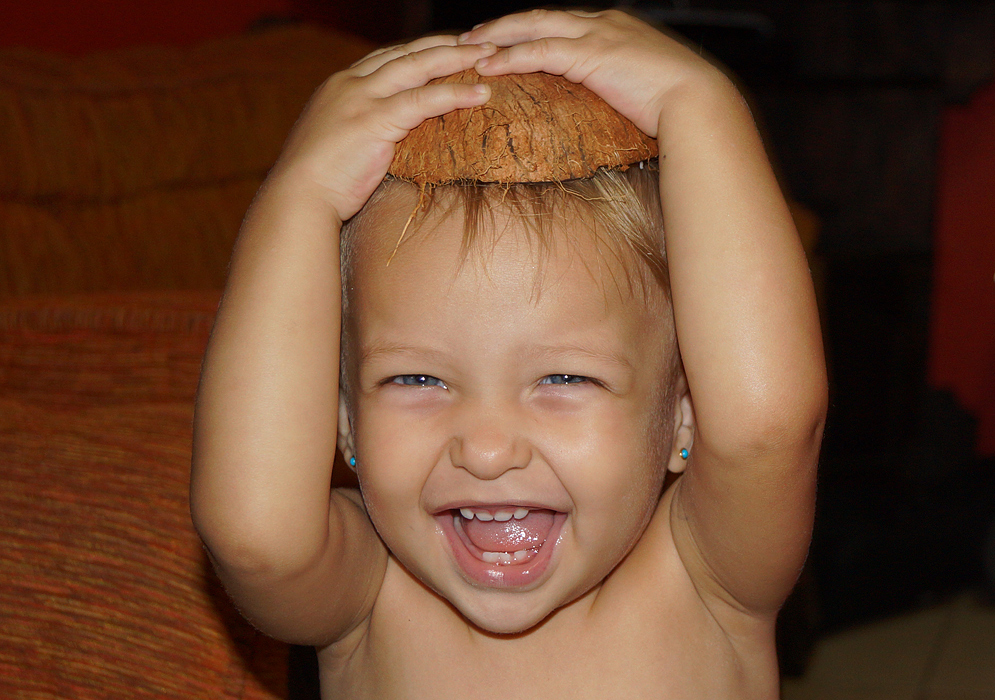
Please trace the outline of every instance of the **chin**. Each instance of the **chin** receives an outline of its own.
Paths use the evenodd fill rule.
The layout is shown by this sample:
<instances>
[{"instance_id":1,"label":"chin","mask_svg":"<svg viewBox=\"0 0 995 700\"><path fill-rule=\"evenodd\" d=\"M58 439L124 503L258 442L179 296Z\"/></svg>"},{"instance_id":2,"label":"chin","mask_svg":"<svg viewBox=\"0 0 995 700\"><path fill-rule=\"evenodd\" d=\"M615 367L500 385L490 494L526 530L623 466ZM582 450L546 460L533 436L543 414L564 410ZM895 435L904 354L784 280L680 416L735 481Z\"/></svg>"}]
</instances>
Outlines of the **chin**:
<instances>
[{"instance_id":1,"label":"chin","mask_svg":"<svg viewBox=\"0 0 995 700\"><path fill-rule=\"evenodd\" d=\"M500 635L512 635L526 632L543 622L555 609L529 600L527 594L503 592L486 593L480 592L460 599L450 599L451 604L472 624L485 632Z\"/></svg>"},{"instance_id":2,"label":"chin","mask_svg":"<svg viewBox=\"0 0 995 700\"><path fill-rule=\"evenodd\" d=\"M526 615L522 616L508 615L496 615L488 612L483 614L464 614L468 621L481 630L485 632L497 635L515 635L525 633L540 624L548 615Z\"/></svg>"}]
</instances>

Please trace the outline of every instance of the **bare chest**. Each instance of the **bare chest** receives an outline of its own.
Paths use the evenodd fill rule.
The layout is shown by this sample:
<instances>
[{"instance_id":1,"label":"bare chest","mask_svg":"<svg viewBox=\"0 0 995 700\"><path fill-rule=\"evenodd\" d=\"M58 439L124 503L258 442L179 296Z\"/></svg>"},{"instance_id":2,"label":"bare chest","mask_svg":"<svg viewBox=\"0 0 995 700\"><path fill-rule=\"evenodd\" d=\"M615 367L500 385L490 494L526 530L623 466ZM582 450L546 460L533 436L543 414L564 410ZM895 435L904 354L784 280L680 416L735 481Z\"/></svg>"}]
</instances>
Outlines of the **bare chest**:
<instances>
[{"instance_id":1,"label":"bare chest","mask_svg":"<svg viewBox=\"0 0 995 700\"><path fill-rule=\"evenodd\" d=\"M610 700L614 698L658 700L776 698L776 667L772 652L758 655L770 661L744 670L743 660L704 608L682 602L683 591L674 591L662 601L639 601L636 591L626 600L602 600L591 594L560 610L540 626L524 634L512 636L487 635L468 625L452 608L426 591L423 605L382 605L376 610L358 643L347 651L327 649L320 654L323 699L394 698L444 698L518 700L557 698Z\"/></svg>"}]
</instances>

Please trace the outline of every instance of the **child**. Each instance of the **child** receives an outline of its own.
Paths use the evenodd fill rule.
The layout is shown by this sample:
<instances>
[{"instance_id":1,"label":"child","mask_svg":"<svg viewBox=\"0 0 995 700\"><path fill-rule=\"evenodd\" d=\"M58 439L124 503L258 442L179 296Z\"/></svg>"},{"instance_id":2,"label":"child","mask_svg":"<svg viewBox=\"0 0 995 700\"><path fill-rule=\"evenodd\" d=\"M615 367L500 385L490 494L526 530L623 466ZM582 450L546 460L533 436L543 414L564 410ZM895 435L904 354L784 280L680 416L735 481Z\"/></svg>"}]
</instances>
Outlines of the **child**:
<instances>
[{"instance_id":1,"label":"child","mask_svg":"<svg viewBox=\"0 0 995 700\"><path fill-rule=\"evenodd\" d=\"M377 52L329 79L309 104L245 220L205 363L196 416L192 500L194 521L229 592L248 618L273 637L317 647L324 698L776 698L778 679L773 637L775 618L805 559L812 521L816 464L826 403L826 382L814 297L803 253L744 101L723 75L686 48L626 14L538 11L504 17L457 37L431 37ZM544 71L583 83L659 143L659 179L670 286L634 248L614 245L595 221L598 203L563 196L551 201L548 237L541 244L520 210L490 199L475 242L465 243L457 195L445 199L395 248L419 197L413 185L383 182L397 142L426 118L487 103L488 88L426 82L472 67L483 75ZM329 488L336 440L357 472L362 491ZM350 218L343 265L346 284L340 293L340 230Z\"/></svg>"}]
</instances>

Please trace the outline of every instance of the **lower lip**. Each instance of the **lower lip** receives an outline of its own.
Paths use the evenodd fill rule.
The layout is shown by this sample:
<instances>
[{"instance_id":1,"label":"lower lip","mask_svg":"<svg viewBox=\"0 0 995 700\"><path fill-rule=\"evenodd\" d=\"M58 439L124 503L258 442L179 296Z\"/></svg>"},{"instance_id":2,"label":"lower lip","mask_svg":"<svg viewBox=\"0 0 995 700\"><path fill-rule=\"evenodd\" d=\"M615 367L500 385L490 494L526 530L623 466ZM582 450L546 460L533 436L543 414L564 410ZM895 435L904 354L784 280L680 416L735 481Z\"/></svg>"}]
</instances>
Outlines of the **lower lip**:
<instances>
[{"instance_id":1,"label":"lower lip","mask_svg":"<svg viewBox=\"0 0 995 700\"><path fill-rule=\"evenodd\" d=\"M535 555L525 562L506 564L488 563L471 553L467 545L456 530L453 511L444 511L435 517L449 544L449 548L464 577L472 584L494 588L526 588L540 584L548 568L557 545L562 527L566 517L566 513L557 513L546 540L538 549Z\"/></svg>"}]
</instances>

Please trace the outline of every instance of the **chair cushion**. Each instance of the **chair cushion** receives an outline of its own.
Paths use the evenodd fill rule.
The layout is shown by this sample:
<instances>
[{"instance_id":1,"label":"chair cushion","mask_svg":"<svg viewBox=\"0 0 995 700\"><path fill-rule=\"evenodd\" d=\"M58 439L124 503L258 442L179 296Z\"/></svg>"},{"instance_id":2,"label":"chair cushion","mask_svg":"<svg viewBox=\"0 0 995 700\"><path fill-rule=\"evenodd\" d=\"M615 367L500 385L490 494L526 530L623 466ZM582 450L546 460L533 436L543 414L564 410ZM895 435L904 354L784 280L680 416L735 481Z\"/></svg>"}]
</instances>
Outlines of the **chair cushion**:
<instances>
[{"instance_id":1,"label":"chair cushion","mask_svg":"<svg viewBox=\"0 0 995 700\"><path fill-rule=\"evenodd\" d=\"M193 405L199 367L219 293L167 292L63 298L27 298L0 303L0 582L0 698L286 698L287 647L253 630L232 607L212 572L190 520L187 498Z\"/></svg>"},{"instance_id":2,"label":"chair cushion","mask_svg":"<svg viewBox=\"0 0 995 700\"><path fill-rule=\"evenodd\" d=\"M290 26L218 40L196 47L139 47L75 58L16 48L0 49L0 208L0 296L138 289L201 289L222 287L231 246L249 203L309 96L328 75L349 65L372 48L368 42L348 34L305 26Z\"/></svg>"}]
</instances>

